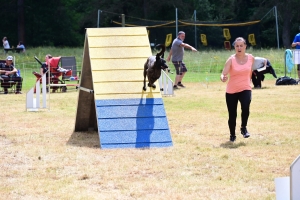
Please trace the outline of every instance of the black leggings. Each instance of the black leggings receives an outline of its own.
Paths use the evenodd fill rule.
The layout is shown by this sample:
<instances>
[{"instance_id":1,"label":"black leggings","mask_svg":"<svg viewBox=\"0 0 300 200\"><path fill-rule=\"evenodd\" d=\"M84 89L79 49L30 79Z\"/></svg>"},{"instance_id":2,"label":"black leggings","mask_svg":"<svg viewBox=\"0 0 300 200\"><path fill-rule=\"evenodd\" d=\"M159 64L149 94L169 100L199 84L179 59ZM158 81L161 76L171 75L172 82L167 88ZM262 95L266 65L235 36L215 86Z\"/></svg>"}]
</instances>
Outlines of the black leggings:
<instances>
[{"instance_id":1,"label":"black leggings","mask_svg":"<svg viewBox=\"0 0 300 200\"><path fill-rule=\"evenodd\" d=\"M246 127L247 125L248 119L250 112L251 94L251 90L244 90L244 91L232 94L226 93L226 101L229 117L228 122L230 133L231 135L235 135L236 121L237 115L237 111L238 101L240 101L241 107L241 125L242 127Z\"/></svg>"}]
</instances>

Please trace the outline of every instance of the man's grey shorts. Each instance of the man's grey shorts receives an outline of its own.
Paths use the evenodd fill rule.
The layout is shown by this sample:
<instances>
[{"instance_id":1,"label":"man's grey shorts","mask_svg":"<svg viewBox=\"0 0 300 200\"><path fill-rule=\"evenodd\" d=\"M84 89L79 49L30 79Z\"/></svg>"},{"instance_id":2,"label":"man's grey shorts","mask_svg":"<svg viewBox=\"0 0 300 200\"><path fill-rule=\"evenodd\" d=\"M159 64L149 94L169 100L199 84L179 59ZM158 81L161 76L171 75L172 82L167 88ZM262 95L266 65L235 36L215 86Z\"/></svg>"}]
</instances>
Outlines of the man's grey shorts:
<instances>
[{"instance_id":1,"label":"man's grey shorts","mask_svg":"<svg viewBox=\"0 0 300 200\"><path fill-rule=\"evenodd\" d=\"M177 62L172 61L172 62L175 67L176 71L176 75L182 75L182 73L187 72L187 69L185 65L182 61L175 61Z\"/></svg>"}]
</instances>

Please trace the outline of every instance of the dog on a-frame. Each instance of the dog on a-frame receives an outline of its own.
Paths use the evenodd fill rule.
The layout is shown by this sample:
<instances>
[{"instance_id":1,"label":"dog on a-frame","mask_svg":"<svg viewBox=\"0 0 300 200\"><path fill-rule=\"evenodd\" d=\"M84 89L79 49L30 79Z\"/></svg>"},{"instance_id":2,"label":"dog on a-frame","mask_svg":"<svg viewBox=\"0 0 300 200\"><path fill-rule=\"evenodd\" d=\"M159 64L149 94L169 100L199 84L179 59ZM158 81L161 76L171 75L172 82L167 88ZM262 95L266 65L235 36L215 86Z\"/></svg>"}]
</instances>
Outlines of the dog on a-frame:
<instances>
[{"instance_id":1,"label":"dog on a-frame","mask_svg":"<svg viewBox=\"0 0 300 200\"><path fill-rule=\"evenodd\" d=\"M144 76L143 89L145 92L147 88L146 85L146 75L148 79L148 86L154 88L155 90L156 86L155 84L154 84L161 75L161 70L165 70L168 69L168 65L167 65L165 60L164 59L165 45L163 44L159 44L155 47L161 47L161 51L154 56L151 56L149 57L144 65L144 70L143 74Z\"/></svg>"}]
</instances>

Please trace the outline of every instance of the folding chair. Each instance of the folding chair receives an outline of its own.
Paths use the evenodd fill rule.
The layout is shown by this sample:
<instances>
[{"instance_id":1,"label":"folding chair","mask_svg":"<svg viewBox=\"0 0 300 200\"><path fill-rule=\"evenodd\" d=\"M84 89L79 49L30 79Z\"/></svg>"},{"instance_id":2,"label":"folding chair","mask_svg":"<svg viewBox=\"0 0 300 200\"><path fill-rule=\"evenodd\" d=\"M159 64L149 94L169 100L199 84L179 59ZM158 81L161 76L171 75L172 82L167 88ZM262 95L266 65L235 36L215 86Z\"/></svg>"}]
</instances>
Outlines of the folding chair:
<instances>
[{"instance_id":1,"label":"folding chair","mask_svg":"<svg viewBox=\"0 0 300 200\"><path fill-rule=\"evenodd\" d=\"M61 67L67 70L70 70L71 73L66 73L62 75L62 80L64 83L72 81L74 81L77 83L73 85L77 87L76 88L76 90L79 83L80 75L80 71L77 71L77 69L76 60L74 56L69 56L71 57L61 57ZM73 84L67 84L68 86L72 86L72 85Z\"/></svg>"}]
</instances>

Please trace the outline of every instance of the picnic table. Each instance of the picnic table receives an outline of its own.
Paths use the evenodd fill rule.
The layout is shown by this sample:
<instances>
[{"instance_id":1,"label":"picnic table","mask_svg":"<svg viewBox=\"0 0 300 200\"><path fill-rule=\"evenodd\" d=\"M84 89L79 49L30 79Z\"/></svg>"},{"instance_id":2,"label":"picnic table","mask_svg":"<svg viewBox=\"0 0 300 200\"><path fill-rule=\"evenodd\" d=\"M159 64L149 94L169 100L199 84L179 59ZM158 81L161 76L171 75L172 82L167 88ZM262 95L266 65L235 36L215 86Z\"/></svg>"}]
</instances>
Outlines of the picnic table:
<instances>
[{"instance_id":1,"label":"picnic table","mask_svg":"<svg viewBox=\"0 0 300 200\"><path fill-rule=\"evenodd\" d=\"M19 53L23 51L23 48L4 48L5 53L8 53L10 51L14 52Z\"/></svg>"}]
</instances>

